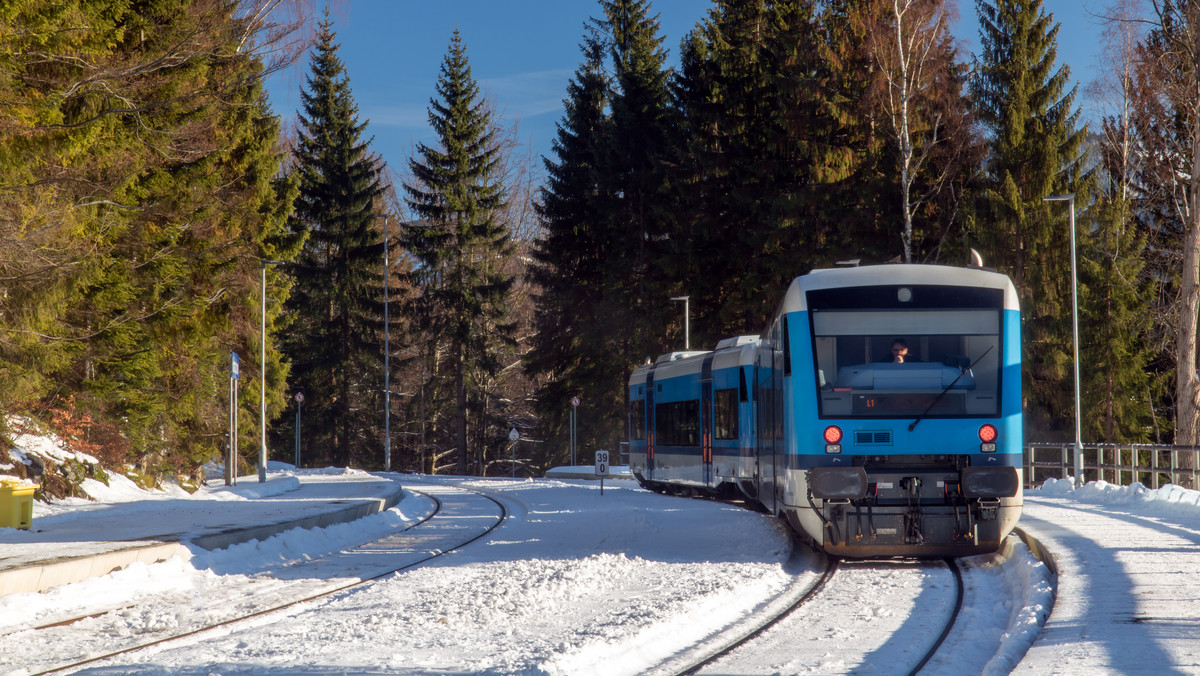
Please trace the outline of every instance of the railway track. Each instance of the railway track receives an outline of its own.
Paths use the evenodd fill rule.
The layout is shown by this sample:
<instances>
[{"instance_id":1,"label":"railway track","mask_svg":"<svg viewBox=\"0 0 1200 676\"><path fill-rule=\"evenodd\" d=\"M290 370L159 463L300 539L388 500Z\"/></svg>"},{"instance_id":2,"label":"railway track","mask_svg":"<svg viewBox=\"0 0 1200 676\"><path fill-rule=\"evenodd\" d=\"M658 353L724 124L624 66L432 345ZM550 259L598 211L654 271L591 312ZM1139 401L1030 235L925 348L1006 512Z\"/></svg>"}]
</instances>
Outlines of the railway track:
<instances>
[{"instance_id":1,"label":"railway track","mask_svg":"<svg viewBox=\"0 0 1200 676\"><path fill-rule=\"evenodd\" d=\"M56 620L30 630L48 634L62 649L57 655L23 656L7 650L0 657L0 672L18 671L25 674L45 674L67 671L142 650L179 641L203 639L204 634L230 631L237 625L283 614L303 604L330 597L412 569L460 549L492 533L504 523L509 513L502 502L480 492L445 486L427 486L417 492L430 498L436 506L428 516L400 532L364 545L281 568L220 590L205 590L205 594L178 599L188 607L177 610L173 617L147 621L135 632L128 629L130 616L137 614L138 604L125 605L103 612ZM5 637L11 645L20 645L20 631ZM173 621L182 617L196 618L190 623Z\"/></svg>"},{"instance_id":2,"label":"railway track","mask_svg":"<svg viewBox=\"0 0 1200 676\"><path fill-rule=\"evenodd\" d=\"M688 655L678 657L657 673L682 674L775 673L840 673L868 664L887 664L886 672L916 674L940 651L961 610L964 591L961 574L953 560L938 562L852 562L829 559L816 583L797 582L805 588L791 590L788 603L776 603L773 611L721 640L709 640ZM848 604L858 604L875 593L881 605L847 619L844 609ZM860 640L865 635L878 637L878 642ZM908 614L902 610L906 604L912 609Z\"/></svg>"}]
</instances>

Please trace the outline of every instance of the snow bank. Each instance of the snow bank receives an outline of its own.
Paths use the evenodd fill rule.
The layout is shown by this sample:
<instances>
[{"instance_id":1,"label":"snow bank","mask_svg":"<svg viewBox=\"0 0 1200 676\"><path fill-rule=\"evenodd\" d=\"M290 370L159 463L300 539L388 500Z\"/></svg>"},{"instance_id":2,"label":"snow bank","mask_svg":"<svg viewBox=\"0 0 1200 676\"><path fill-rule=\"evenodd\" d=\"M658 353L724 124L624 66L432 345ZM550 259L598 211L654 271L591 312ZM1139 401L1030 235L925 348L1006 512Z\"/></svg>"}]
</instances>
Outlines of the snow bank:
<instances>
[{"instance_id":1,"label":"snow bank","mask_svg":"<svg viewBox=\"0 0 1200 676\"><path fill-rule=\"evenodd\" d=\"M53 434L47 436L28 433L21 433L13 439L14 446L8 449L6 453L0 454L0 479L14 479L19 480L23 478L9 473L16 469L18 464L28 468L38 465L42 466L53 465L57 466L74 463L99 467L99 460L90 455L70 450L66 446L64 440ZM17 417L9 417L8 422L9 429L29 429L33 426L29 420Z\"/></svg>"},{"instance_id":2,"label":"snow bank","mask_svg":"<svg viewBox=\"0 0 1200 676\"><path fill-rule=\"evenodd\" d=\"M1192 490L1169 484L1157 489L1151 489L1137 482L1127 486L1121 486L1102 481L1089 482L1078 489L1074 487L1073 479L1069 477L1061 480L1048 479L1038 488L1032 489L1031 494L1045 497L1070 499L1081 503L1124 506L1145 514L1200 515L1200 491Z\"/></svg>"}]
</instances>

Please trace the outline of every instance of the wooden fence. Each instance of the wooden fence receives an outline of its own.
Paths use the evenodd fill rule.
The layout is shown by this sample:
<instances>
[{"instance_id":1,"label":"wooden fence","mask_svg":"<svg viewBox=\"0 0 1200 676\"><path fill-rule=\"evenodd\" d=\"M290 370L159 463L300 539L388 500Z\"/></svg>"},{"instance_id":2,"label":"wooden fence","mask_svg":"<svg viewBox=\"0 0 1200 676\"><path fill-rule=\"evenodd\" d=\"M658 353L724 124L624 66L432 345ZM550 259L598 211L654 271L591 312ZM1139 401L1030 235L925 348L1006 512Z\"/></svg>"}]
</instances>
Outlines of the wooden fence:
<instances>
[{"instance_id":1,"label":"wooden fence","mask_svg":"<svg viewBox=\"0 0 1200 676\"><path fill-rule=\"evenodd\" d=\"M1084 481L1102 480L1119 485L1127 485L1137 481L1154 489L1168 483L1195 489L1200 459L1200 447L1145 444L1086 444L1082 445L1084 457ZM1050 478L1060 479L1070 476L1073 471L1074 442L1060 443L1029 443L1024 448L1025 486L1030 487Z\"/></svg>"}]
</instances>

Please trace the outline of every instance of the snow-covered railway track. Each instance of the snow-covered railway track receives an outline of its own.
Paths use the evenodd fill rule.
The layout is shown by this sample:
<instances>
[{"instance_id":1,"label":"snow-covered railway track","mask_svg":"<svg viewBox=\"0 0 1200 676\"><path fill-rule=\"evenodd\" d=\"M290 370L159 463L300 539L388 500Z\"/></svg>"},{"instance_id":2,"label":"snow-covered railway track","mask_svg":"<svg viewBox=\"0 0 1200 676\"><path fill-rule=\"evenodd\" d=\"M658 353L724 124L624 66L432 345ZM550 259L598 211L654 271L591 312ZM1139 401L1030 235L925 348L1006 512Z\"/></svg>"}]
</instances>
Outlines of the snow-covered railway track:
<instances>
[{"instance_id":1,"label":"snow-covered railway track","mask_svg":"<svg viewBox=\"0 0 1200 676\"><path fill-rule=\"evenodd\" d=\"M713 664L742 647L753 642L819 594L838 569L839 560L835 558L824 558L824 571L815 579L798 576L792 586L785 590L756 617L749 618L743 625L729 629L717 640L708 640L663 664L656 673L677 674L694 674Z\"/></svg>"},{"instance_id":2,"label":"snow-covered railway track","mask_svg":"<svg viewBox=\"0 0 1200 676\"><path fill-rule=\"evenodd\" d=\"M781 673L841 673L874 665L886 665L886 673L916 673L936 654L955 623L963 598L962 579L953 561L939 562L831 562L821 583L802 601L784 609L765 626L756 630L732 647L676 673L701 674Z\"/></svg>"},{"instance_id":3,"label":"snow-covered railway track","mask_svg":"<svg viewBox=\"0 0 1200 676\"><path fill-rule=\"evenodd\" d=\"M67 671L156 646L205 640L205 635L232 632L238 624L269 622L271 616L300 611L302 606L416 568L486 537L506 522L508 511L502 502L481 492L448 486L429 485L416 492L431 499L435 506L425 518L390 536L355 547L270 570L236 584L213 583L213 588L178 600L167 618L163 616L163 598L156 598L153 604L124 605L103 613L60 619L26 630L39 633L34 644L54 643L62 648L56 655L29 654L7 649L0 655L0 673L46 674ZM6 645L20 647L24 631L6 635Z\"/></svg>"}]
</instances>

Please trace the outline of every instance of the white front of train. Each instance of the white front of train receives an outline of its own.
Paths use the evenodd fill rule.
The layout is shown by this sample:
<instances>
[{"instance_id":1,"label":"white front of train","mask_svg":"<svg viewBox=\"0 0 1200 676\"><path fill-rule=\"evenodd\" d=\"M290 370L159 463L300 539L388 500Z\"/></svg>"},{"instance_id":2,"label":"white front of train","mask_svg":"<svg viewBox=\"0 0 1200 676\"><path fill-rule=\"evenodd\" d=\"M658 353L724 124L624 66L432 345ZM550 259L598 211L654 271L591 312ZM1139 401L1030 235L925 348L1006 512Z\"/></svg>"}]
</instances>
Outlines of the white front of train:
<instances>
[{"instance_id":1,"label":"white front of train","mask_svg":"<svg viewBox=\"0 0 1200 676\"><path fill-rule=\"evenodd\" d=\"M939 266L893 265L813 272L793 282L759 352L756 385L758 412L760 499L814 539L825 551L846 556L946 556L993 550L1017 522L1021 504L1020 324L1015 292L1007 277L979 270ZM774 452L772 466L767 466L765 450Z\"/></svg>"}]
</instances>

